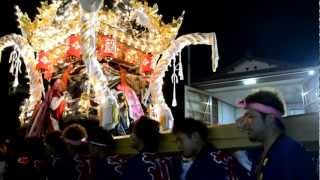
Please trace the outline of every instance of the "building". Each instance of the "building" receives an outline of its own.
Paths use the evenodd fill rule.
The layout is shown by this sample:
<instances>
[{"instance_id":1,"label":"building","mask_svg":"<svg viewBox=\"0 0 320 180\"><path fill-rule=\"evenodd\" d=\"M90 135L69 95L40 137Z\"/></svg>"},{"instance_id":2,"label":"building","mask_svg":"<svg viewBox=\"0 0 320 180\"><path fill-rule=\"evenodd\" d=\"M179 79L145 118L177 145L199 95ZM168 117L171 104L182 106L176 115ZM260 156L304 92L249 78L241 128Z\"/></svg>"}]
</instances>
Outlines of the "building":
<instances>
[{"instance_id":1,"label":"building","mask_svg":"<svg viewBox=\"0 0 320 180\"><path fill-rule=\"evenodd\" d=\"M280 63L273 60L249 57L240 59L230 66L225 68L214 74L212 79L204 81L191 83L191 87L185 87L185 116L202 120L209 124L226 124L233 123L244 111L234 106L235 102L239 100L258 88L271 88L280 92L287 103L287 116L309 113L310 112L319 112L320 108L319 75L319 66L298 67Z\"/></svg>"}]
</instances>

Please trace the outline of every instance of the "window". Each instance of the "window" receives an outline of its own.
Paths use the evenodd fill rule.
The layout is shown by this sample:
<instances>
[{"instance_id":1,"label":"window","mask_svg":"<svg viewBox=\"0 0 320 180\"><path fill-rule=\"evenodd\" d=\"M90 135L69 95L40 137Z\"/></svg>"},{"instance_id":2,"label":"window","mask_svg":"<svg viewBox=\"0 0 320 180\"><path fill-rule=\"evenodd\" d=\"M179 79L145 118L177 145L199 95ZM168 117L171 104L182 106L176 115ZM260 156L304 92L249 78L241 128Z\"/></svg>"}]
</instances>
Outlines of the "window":
<instances>
[{"instance_id":1,"label":"window","mask_svg":"<svg viewBox=\"0 0 320 180\"><path fill-rule=\"evenodd\" d=\"M192 118L197 119L195 120L200 120L209 125L216 124L217 122L218 117L217 106L217 101L210 95L207 92L186 86L185 89L185 117Z\"/></svg>"}]
</instances>

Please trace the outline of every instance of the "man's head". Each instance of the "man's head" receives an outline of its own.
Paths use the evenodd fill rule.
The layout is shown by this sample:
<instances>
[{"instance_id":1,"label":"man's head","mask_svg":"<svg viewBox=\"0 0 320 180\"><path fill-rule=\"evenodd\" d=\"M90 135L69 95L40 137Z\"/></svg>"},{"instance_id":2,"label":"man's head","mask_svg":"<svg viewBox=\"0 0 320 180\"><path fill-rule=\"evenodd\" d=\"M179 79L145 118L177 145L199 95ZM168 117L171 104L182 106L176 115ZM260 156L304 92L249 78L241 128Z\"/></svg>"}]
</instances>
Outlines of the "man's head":
<instances>
[{"instance_id":1,"label":"man's head","mask_svg":"<svg viewBox=\"0 0 320 180\"><path fill-rule=\"evenodd\" d=\"M160 142L159 123L156 121L149 118L145 116L143 116L137 121L133 124L133 132L131 136L133 143L132 145L136 150L141 151L154 152L158 151L159 144Z\"/></svg>"},{"instance_id":2,"label":"man's head","mask_svg":"<svg viewBox=\"0 0 320 180\"><path fill-rule=\"evenodd\" d=\"M64 142L62 138L62 132L60 131L53 131L46 135L45 140L46 144L51 151L57 155L61 155L66 152L66 147Z\"/></svg>"},{"instance_id":3,"label":"man's head","mask_svg":"<svg viewBox=\"0 0 320 180\"><path fill-rule=\"evenodd\" d=\"M173 131L176 136L177 145L179 150L183 151L183 156L188 157L188 158L195 157L208 142L208 129L205 124L199 121L192 119L187 119L179 124L178 124L174 127Z\"/></svg>"},{"instance_id":4,"label":"man's head","mask_svg":"<svg viewBox=\"0 0 320 180\"><path fill-rule=\"evenodd\" d=\"M260 90L249 95L243 100L238 103L238 107L246 109L245 114L240 118L237 121L243 129L245 129L248 133L249 139L252 141L256 141L261 142L265 141L267 137L276 132L284 132L285 128L282 122L282 117L285 113L285 104L281 97L274 91L270 90Z\"/></svg>"},{"instance_id":5,"label":"man's head","mask_svg":"<svg viewBox=\"0 0 320 180\"><path fill-rule=\"evenodd\" d=\"M112 136L107 130L102 128L103 127L96 127L98 128L94 128L89 131L88 132L88 140L90 151L90 153L99 158L103 158L114 151L115 147L115 142Z\"/></svg>"},{"instance_id":6,"label":"man's head","mask_svg":"<svg viewBox=\"0 0 320 180\"><path fill-rule=\"evenodd\" d=\"M87 132L85 128L79 124L71 124L64 129L62 133L62 137L67 146L68 151L72 154L77 153L82 153L83 151L87 151L87 139L88 137Z\"/></svg>"}]
</instances>

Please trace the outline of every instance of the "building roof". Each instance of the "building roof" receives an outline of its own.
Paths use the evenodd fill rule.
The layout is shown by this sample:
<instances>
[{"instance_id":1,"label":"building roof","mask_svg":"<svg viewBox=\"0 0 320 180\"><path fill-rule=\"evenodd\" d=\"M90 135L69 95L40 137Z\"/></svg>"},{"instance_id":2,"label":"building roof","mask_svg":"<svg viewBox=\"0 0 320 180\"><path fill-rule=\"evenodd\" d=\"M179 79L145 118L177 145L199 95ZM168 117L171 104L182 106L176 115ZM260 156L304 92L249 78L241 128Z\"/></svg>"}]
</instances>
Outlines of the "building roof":
<instances>
[{"instance_id":1,"label":"building roof","mask_svg":"<svg viewBox=\"0 0 320 180\"><path fill-rule=\"evenodd\" d=\"M274 59L263 58L259 57L248 56L240 58L230 65L226 67L218 69L212 76L204 78L193 83L194 84L202 84L208 82L214 81L218 81L237 78L240 79L259 76L266 74L278 74L284 71L301 71L301 69L309 69L314 67L312 66L305 66L307 65L285 63L281 61L278 61Z\"/></svg>"}]
</instances>

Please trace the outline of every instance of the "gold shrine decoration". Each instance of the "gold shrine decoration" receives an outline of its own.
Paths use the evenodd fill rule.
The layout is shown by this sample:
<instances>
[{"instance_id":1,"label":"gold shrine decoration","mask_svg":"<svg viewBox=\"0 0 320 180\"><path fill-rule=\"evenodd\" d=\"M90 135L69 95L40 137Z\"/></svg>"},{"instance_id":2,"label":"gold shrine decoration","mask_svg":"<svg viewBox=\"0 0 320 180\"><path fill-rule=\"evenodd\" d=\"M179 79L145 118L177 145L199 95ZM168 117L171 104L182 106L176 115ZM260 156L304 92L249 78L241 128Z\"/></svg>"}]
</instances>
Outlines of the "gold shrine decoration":
<instances>
[{"instance_id":1,"label":"gold shrine decoration","mask_svg":"<svg viewBox=\"0 0 320 180\"><path fill-rule=\"evenodd\" d=\"M157 4L150 8L146 2L143 3L136 0L130 0L132 13L123 12L117 8L113 10L102 9L97 11L97 16L99 24L96 29L96 33L108 35L112 34L118 41L124 43L133 48L139 49L144 52L149 52L153 54L159 54L169 46L171 42L176 36L183 20L183 15L177 19L173 19L172 23L164 24L161 20L162 16L157 14L158 10ZM41 7L37 9L40 13L36 16L34 21L31 21L27 14L21 12L20 8L16 6L19 25L23 35L31 44L32 47L37 51L44 50L46 51L62 44L71 34L79 34L81 30L81 17L79 3L77 0L71 0L64 8L63 13L57 13L61 5L61 1L56 0L49 4L46 2L41 2ZM141 32L134 28L131 22L134 22L147 29Z\"/></svg>"},{"instance_id":2,"label":"gold shrine decoration","mask_svg":"<svg viewBox=\"0 0 320 180\"><path fill-rule=\"evenodd\" d=\"M92 102L96 108L112 107L108 100L112 93L118 80L112 82L115 76L119 75L115 69L127 68L127 72L140 78L144 85L139 90L139 98L134 95L138 92L131 91L131 109L142 110L141 103L147 109L145 113L151 114L164 125L164 130L173 127L173 117L170 109L164 100L162 89L164 74L171 62L173 63L173 72L172 79L174 86L178 81L178 76L183 79L181 56L177 65L175 58L185 46L203 44L212 45L212 67L214 72L218 64L218 54L215 33L195 33L181 36L176 39L179 30L183 20L184 13L170 23L163 23L161 15L158 14L158 5L150 6L146 1L142 2L138 0L118 0L113 2L112 8L101 7L103 0L69 0L65 2L60 0L52 0L51 4L47 1L41 3L36 16L33 21L16 6L17 21L21 30L21 35L13 34L0 38L0 53L5 47L15 46L10 59L12 67L9 71L15 75L14 87L18 86L18 75L21 66L20 57L24 61L30 80L30 95L29 99L22 109L21 120L29 119L37 102L41 102L43 87L43 78L49 81L60 76L65 69L70 67L76 69L73 73L73 81L89 76L88 83L90 87L86 88L87 92L82 92L83 95L79 103L85 107L90 105L91 98L95 98ZM89 94L88 101L84 101ZM173 98L175 101L175 90ZM174 102L173 107L178 103ZM81 70L85 66L85 71ZM144 90L148 86L147 92Z\"/></svg>"}]
</instances>

